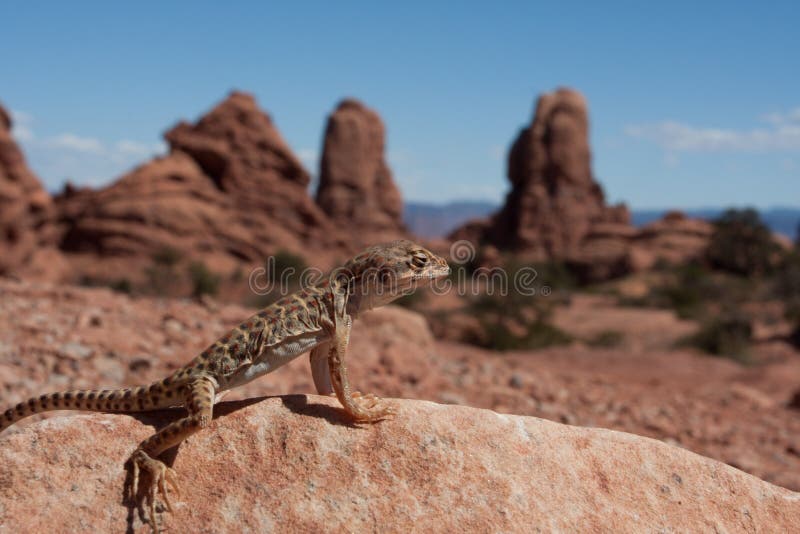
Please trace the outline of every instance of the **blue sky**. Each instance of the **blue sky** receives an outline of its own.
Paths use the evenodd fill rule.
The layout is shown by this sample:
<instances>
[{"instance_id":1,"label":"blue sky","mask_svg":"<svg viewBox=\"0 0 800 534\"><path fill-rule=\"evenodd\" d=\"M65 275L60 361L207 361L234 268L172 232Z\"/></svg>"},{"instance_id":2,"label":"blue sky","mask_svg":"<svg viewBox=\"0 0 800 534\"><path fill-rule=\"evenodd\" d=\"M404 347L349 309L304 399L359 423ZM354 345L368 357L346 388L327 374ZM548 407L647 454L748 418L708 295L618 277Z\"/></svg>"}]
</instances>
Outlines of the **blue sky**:
<instances>
[{"instance_id":1,"label":"blue sky","mask_svg":"<svg viewBox=\"0 0 800 534\"><path fill-rule=\"evenodd\" d=\"M313 174L326 116L343 96L355 96L378 111L388 127L388 159L406 199L439 202L458 199L500 200L507 189L504 154L521 127L530 120L536 95L563 85L581 90L589 101L595 173L610 199L638 208L743 205L800 206L800 2L694 2L561 2L433 3L320 2L271 7L268 2L226 2L46 3L33 1L0 5L0 101L15 114L17 135L33 167L53 191L67 179L91 185L104 184L163 148L160 134L182 117L194 120L234 88L253 92Z\"/></svg>"}]
</instances>

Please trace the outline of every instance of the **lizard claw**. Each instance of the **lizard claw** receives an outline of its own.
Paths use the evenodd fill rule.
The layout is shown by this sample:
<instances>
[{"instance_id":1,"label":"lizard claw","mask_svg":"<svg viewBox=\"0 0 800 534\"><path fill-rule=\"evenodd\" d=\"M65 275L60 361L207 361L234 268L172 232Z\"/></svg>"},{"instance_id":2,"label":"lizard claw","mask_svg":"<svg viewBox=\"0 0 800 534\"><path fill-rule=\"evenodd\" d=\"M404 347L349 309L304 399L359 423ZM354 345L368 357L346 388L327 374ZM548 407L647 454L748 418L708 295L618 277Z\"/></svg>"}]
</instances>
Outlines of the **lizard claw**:
<instances>
[{"instance_id":1,"label":"lizard claw","mask_svg":"<svg viewBox=\"0 0 800 534\"><path fill-rule=\"evenodd\" d=\"M147 492L149 515L149 521L154 532L158 532L158 525L156 521L156 507L157 497L161 498L167 511L172 512L172 506L169 498L167 486L171 487L175 494L180 494L175 473L173 469L165 465L162 461L150 458L143 450L137 450L131 458L133 469L132 492L131 497L135 500L138 494L140 470L147 471L150 479Z\"/></svg>"},{"instance_id":2,"label":"lizard claw","mask_svg":"<svg viewBox=\"0 0 800 534\"><path fill-rule=\"evenodd\" d=\"M397 413L396 409L392 406L388 404L379 397L372 394L353 396L359 401L358 403L360 410L356 418L358 422L368 422L370 423L390 418Z\"/></svg>"}]
</instances>

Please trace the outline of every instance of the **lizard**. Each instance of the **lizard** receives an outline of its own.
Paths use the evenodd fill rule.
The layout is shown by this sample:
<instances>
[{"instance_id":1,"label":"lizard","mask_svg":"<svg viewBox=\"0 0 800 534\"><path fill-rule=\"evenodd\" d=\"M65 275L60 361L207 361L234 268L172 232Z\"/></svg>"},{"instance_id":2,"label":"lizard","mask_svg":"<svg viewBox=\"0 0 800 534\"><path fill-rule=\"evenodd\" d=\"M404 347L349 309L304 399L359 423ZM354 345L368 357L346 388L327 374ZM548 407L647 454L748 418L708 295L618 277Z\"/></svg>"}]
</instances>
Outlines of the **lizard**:
<instances>
[{"instance_id":1,"label":"lizard","mask_svg":"<svg viewBox=\"0 0 800 534\"><path fill-rule=\"evenodd\" d=\"M228 332L187 364L163 379L144 386L110 390L77 390L45 394L22 402L0 414L0 432L19 420L37 413L55 410L75 410L128 413L182 406L188 411L186 416L169 424L142 442L130 457L132 479L130 496L135 501L139 491L140 474L146 472L150 477L138 505L149 504L148 520L157 533L156 502L161 499L165 511L172 512L168 487L179 495L177 476L158 456L210 424L215 400L224 392L269 373L308 352L313 381L318 394L336 395L348 417L355 423L374 423L394 415L395 409L378 397L351 390L345 358L353 319L365 311L384 305L451 272L446 260L409 240L399 240L368 248L314 284L310 284L262 309Z\"/></svg>"}]
</instances>

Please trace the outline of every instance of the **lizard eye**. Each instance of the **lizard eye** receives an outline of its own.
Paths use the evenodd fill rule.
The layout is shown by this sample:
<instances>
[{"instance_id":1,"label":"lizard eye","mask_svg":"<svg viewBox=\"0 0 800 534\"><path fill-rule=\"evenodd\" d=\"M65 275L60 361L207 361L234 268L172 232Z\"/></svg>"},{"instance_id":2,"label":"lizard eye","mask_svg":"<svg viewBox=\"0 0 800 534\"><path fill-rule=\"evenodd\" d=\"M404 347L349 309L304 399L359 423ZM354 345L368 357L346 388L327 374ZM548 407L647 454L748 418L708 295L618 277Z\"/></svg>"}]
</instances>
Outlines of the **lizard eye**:
<instances>
[{"instance_id":1,"label":"lizard eye","mask_svg":"<svg viewBox=\"0 0 800 534\"><path fill-rule=\"evenodd\" d=\"M428 257L425 255L414 255L412 258L412 262L413 266L418 268L422 268L426 266L428 262Z\"/></svg>"}]
</instances>

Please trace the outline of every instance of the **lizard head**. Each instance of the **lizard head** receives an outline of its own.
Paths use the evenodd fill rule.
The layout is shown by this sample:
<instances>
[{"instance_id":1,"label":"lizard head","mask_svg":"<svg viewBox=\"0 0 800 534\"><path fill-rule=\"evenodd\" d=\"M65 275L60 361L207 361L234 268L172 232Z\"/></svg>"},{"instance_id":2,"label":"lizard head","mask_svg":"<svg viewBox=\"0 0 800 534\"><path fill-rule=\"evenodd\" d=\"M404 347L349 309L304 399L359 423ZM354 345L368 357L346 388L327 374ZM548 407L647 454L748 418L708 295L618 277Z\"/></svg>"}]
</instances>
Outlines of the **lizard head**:
<instances>
[{"instance_id":1,"label":"lizard head","mask_svg":"<svg viewBox=\"0 0 800 534\"><path fill-rule=\"evenodd\" d=\"M433 280L449 275L450 268L444 259L421 246L408 240L400 240L373 246L368 248L345 264L343 270L352 280L351 290L361 304L361 308L372 308L383 305L411 292L418 287L430 284Z\"/></svg>"}]
</instances>

